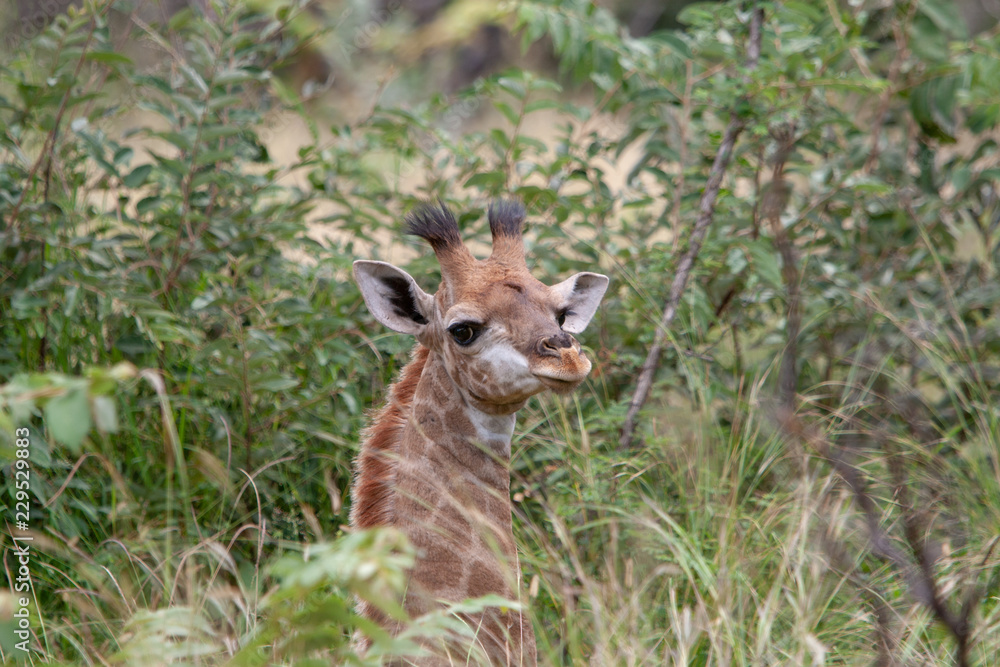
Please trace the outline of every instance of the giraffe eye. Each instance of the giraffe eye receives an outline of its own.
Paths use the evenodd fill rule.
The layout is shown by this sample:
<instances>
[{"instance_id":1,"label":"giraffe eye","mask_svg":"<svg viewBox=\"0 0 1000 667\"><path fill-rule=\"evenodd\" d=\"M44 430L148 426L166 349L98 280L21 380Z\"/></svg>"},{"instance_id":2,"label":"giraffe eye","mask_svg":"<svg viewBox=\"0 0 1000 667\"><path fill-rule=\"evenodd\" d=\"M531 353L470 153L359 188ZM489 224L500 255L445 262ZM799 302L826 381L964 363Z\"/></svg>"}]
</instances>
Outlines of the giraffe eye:
<instances>
[{"instance_id":1,"label":"giraffe eye","mask_svg":"<svg viewBox=\"0 0 1000 667\"><path fill-rule=\"evenodd\" d=\"M561 327L563 326L568 315L571 314L568 310L561 310L557 315L557 321L559 326Z\"/></svg>"},{"instance_id":2,"label":"giraffe eye","mask_svg":"<svg viewBox=\"0 0 1000 667\"><path fill-rule=\"evenodd\" d=\"M466 346L472 343L478 337L482 330L482 327L468 323L457 323L448 328L449 333L457 344L461 346Z\"/></svg>"}]
</instances>

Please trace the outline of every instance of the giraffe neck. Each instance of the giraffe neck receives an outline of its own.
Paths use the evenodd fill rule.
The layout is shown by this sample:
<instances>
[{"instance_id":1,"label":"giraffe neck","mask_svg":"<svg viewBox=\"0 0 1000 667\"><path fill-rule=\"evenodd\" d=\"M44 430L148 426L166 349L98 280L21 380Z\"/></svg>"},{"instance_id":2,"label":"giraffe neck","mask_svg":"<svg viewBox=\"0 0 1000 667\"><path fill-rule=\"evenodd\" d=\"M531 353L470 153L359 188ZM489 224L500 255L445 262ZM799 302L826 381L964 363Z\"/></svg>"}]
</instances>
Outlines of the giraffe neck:
<instances>
[{"instance_id":1,"label":"giraffe neck","mask_svg":"<svg viewBox=\"0 0 1000 667\"><path fill-rule=\"evenodd\" d=\"M438 448L447 451L465 469L474 473L503 472L504 487L509 486L509 465L512 435L516 419L516 414L493 415L480 411L464 399L460 390L449 375L439 355L430 352L414 395L411 415L402 439L405 458L407 449L417 458L430 454L429 449Z\"/></svg>"},{"instance_id":2,"label":"giraffe neck","mask_svg":"<svg viewBox=\"0 0 1000 667\"><path fill-rule=\"evenodd\" d=\"M357 528L395 526L419 539L426 538L428 560L440 557L442 549L456 553L474 551L472 536L492 548L498 546L508 559L514 559L509 492L509 465L511 440L516 415L487 415L465 401L438 355L421 345L416 346L411 362L403 369L397 382L391 387L386 403L375 415L357 460L358 474L353 487L352 524ZM440 536L462 525L462 534L449 540L431 539L433 534ZM485 531L475 531L476 526L489 528Z\"/></svg>"},{"instance_id":3,"label":"giraffe neck","mask_svg":"<svg viewBox=\"0 0 1000 667\"><path fill-rule=\"evenodd\" d=\"M438 356L420 345L390 392L386 405L377 414L359 456L351 522L359 528L390 524L405 533L418 552L403 604L411 618L435 609L440 601L455 602L491 594L517 601L520 571L512 532L509 463L515 415L487 415L466 402ZM482 613L463 615L492 664L535 665L535 638L530 622L521 613L491 608ZM365 602L359 606L359 613L391 627L387 619ZM432 658L417 665L450 664Z\"/></svg>"},{"instance_id":4,"label":"giraffe neck","mask_svg":"<svg viewBox=\"0 0 1000 667\"><path fill-rule=\"evenodd\" d=\"M405 531L423 555L414 576L418 581L425 576L436 581L435 570L451 578L446 585L434 585L429 592L438 598L459 600L491 593L511 595L516 562L511 523L509 460L515 415L487 415L464 400L438 356L430 352L414 395L410 417L401 435L397 473L394 517L396 525ZM489 571L488 583L482 574Z\"/></svg>"},{"instance_id":5,"label":"giraffe neck","mask_svg":"<svg viewBox=\"0 0 1000 667\"><path fill-rule=\"evenodd\" d=\"M509 459L515 414L496 416L483 413L465 401L439 358L431 351L415 392L411 414L402 434L396 480L395 518L397 527L404 531L419 553L404 606L412 616L434 609L439 600L458 602L491 594L514 600L518 599L520 572L511 523ZM476 632L476 643L485 651L491 665L535 665L535 638L529 621L519 613L491 608L480 614L466 614L466 623ZM429 660L426 665L451 664Z\"/></svg>"}]
</instances>

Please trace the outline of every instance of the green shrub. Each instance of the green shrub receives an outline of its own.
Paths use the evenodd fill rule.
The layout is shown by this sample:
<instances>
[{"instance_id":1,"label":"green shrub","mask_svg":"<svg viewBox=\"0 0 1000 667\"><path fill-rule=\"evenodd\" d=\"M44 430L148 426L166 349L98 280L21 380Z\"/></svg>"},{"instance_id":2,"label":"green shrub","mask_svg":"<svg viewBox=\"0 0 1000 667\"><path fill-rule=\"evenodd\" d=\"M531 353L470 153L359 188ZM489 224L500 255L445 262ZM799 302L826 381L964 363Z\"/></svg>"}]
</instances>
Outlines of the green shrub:
<instances>
[{"instance_id":1,"label":"green shrub","mask_svg":"<svg viewBox=\"0 0 1000 667\"><path fill-rule=\"evenodd\" d=\"M522 69L507 70L454 95L423 95L400 80L387 99L414 98L408 106L375 102L362 117L319 127L322 110L274 74L315 37L303 27L304 3L213 3L211 19L189 9L134 35L155 64L139 66L119 50L111 26L130 10L125 2L94 2L61 17L0 62L0 452L13 461L17 426L32 434L31 523L35 541L33 643L47 660L74 663L307 664L353 659L351 595L398 593L411 552L390 533L343 535L351 467L365 415L407 356L408 342L373 325L348 274L356 256L399 259L431 289L438 269L428 252L399 237L399 220L416 202L441 197L453 205L470 238L485 238L483 209L491 196L519 196L531 212L526 241L539 276L554 277L592 266L614 276L606 303L583 339L596 363L587 387L570 398L543 397L524 411L515 437L512 484L523 567L544 664L858 663L875 654L905 663L944 664L956 654L985 665L998 648L994 536L1000 533L998 257L997 126L1000 44L995 30L970 37L945 3L927 0L890 7L765 3L761 60L748 69L749 13L740 3L691 4L680 15L686 29L631 39L605 10L586 2L524 2L502 8L527 46L542 40L554 50L564 84ZM619 452L618 433L730 113L745 122L677 316L640 432L644 446ZM413 651L412 636L457 631L444 612L395 642L384 637L368 661ZM970 609L966 648L930 611L927 580L957 616ZM291 124L307 136L289 164L279 164L269 151ZM783 416L778 380L782 368L793 370L796 414ZM488 115L494 130L461 131L473 115ZM12 485L0 493L5 516L12 514L18 493Z\"/></svg>"}]
</instances>

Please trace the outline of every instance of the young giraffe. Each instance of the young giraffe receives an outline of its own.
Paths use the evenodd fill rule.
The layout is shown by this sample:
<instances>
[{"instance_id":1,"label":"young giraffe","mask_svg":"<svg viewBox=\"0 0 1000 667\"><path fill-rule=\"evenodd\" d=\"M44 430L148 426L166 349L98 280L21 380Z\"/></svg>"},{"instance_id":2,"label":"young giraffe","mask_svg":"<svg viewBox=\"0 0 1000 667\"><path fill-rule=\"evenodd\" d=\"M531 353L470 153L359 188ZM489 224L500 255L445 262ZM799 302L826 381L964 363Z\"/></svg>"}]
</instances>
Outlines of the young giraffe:
<instances>
[{"instance_id":1,"label":"young giraffe","mask_svg":"<svg viewBox=\"0 0 1000 667\"><path fill-rule=\"evenodd\" d=\"M440 601L455 602L490 594L516 600L520 575L511 522L509 463L515 415L531 396L546 389L567 393L584 381L592 366L571 334L583 331L595 312L608 284L608 277L585 271L549 288L534 278L526 265L521 233L525 212L519 203L504 201L492 203L487 214L493 238L492 255L478 261L463 244L455 217L444 207L422 207L407 217L407 231L430 242L441 266L442 284L435 295L426 294L405 271L383 262L358 260L353 271L369 310L385 327L417 337L416 349L368 431L356 464L351 521L353 527L393 526L404 532L418 551L403 605L412 618L433 609ZM535 637L530 622L519 613L492 608L485 613L465 616L491 665L536 665ZM469 647L443 646L430 648L432 655L415 664L430 666L468 663ZM396 631L377 611L362 602L360 613Z\"/></svg>"}]
</instances>

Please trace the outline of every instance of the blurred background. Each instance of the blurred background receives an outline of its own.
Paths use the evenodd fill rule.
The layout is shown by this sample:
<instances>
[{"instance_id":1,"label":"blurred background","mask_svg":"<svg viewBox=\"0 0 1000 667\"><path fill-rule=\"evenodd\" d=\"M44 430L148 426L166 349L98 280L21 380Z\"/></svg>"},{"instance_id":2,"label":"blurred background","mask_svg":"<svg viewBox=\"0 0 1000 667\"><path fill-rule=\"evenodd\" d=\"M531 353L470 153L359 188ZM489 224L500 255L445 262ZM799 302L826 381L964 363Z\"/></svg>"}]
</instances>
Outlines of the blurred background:
<instances>
[{"instance_id":1,"label":"blurred background","mask_svg":"<svg viewBox=\"0 0 1000 667\"><path fill-rule=\"evenodd\" d=\"M352 649L354 595L383 605L402 590L413 552L394 532L348 533L349 487L362 431L413 344L373 323L349 274L357 257L402 264L428 292L437 288L438 265L425 245L401 235L403 215L419 203L441 199L455 211L471 248L488 252L485 209L490 198L515 197L526 203L529 265L548 284L585 269L612 276L606 302L581 340L595 364L589 381L570 397L540 396L520 414L513 444L511 496L527 597L544 665L988 665L1000 654L1000 283L1000 150L1000 4L984 0L669 3L435 0L408 2L4 0L0 3L0 476L0 508L14 525L0 536L7 580L0 584L0 651L5 660L22 658L13 635L20 595L12 535L32 536L30 659L49 665L375 664L414 652L407 639L380 639L366 657ZM412 622L408 637L463 632L445 612Z\"/></svg>"}]
</instances>

